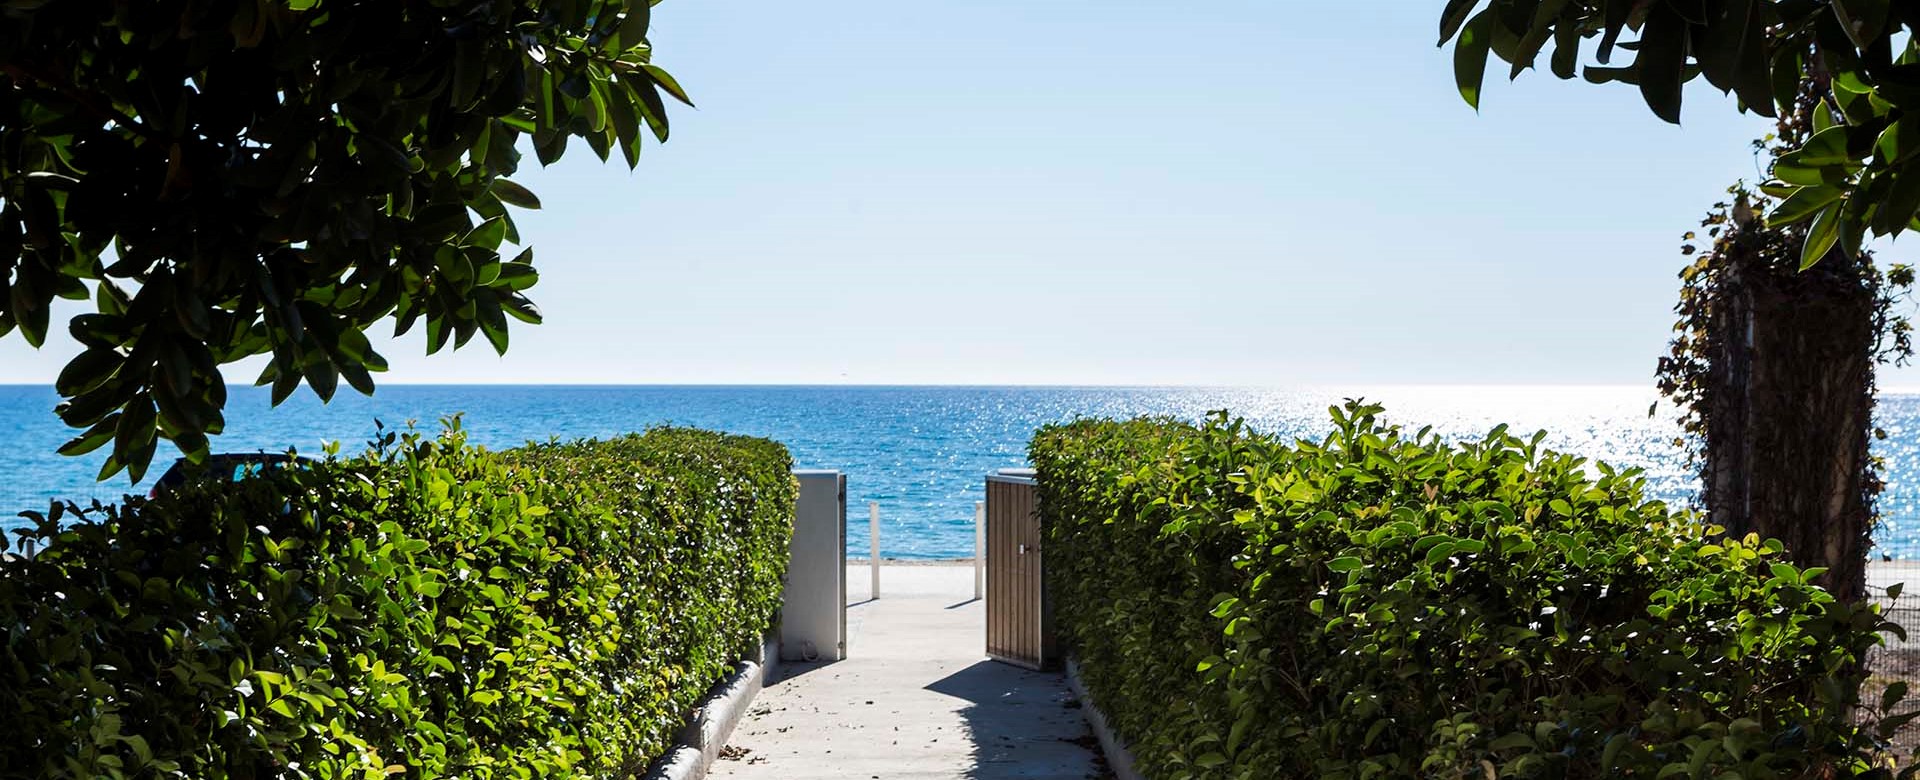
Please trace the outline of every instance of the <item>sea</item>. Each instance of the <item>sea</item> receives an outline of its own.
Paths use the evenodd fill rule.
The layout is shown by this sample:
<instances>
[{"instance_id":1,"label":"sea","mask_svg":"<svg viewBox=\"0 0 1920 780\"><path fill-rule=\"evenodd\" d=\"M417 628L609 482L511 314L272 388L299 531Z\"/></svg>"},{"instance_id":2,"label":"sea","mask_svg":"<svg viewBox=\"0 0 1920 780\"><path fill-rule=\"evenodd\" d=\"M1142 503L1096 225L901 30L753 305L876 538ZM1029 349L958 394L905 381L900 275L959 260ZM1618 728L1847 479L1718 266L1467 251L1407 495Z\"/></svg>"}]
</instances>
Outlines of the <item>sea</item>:
<instances>
[{"instance_id":1,"label":"sea","mask_svg":"<svg viewBox=\"0 0 1920 780\"><path fill-rule=\"evenodd\" d=\"M692 426L772 438L789 447L799 468L837 469L847 474L851 556L865 557L869 503L879 505L883 558L948 559L973 555L973 504L982 498L984 474L996 469L1024 465L1027 440L1041 425L1083 417L1121 418L1151 414L1194 419L1223 408L1258 430L1316 440L1332 429L1326 408L1352 396L1383 403L1386 419L1412 429L1429 425L1444 436L1469 439L1503 423L1518 432L1546 431L1548 447L1620 466L1643 469L1654 497L1685 503L1695 494L1674 412L1648 388L1628 386L1411 386L1287 388L936 386L603 386L387 385L370 398L344 391L327 405L303 390L276 408L262 388L234 388L229 399L226 433L214 439L215 452L320 452L331 441L345 453L363 449L376 424L437 430L445 418L458 415L471 441L498 450L531 441L606 437L662 425ZM94 480L105 453L71 459L54 453L72 434L52 413L59 399L47 385L0 386L0 528L25 524L15 512L45 509L53 500L110 501L148 489L123 475L103 483ZM1895 559L1920 559L1920 394L1883 394L1876 414L1888 437L1875 443L1887 480L1875 553ZM148 482L179 454L163 446Z\"/></svg>"}]
</instances>

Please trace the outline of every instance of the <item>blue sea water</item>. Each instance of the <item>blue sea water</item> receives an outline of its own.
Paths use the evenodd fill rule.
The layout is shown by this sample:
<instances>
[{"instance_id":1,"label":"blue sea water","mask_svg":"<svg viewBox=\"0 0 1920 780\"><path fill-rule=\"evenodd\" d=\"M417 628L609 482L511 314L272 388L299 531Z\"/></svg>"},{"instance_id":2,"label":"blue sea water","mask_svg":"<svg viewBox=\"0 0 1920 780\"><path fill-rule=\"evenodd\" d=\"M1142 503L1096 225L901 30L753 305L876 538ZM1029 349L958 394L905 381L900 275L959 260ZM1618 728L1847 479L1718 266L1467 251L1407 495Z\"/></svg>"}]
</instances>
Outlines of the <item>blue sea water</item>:
<instances>
[{"instance_id":1,"label":"blue sea water","mask_svg":"<svg viewBox=\"0 0 1920 780\"><path fill-rule=\"evenodd\" d=\"M1555 449L1645 470L1656 496L1685 501L1693 492L1670 411L1651 418L1652 391L1637 387L1423 386L1324 389L908 386L386 386L371 398L345 393L326 406L304 391L275 409L263 389L235 389L229 403L227 433L215 440L215 451L318 451L329 440L355 451L372 435L376 417L392 427L412 420L429 429L456 412L474 442L499 449L531 440L608 436L661 424L689 425L773 438L789 446L800 468L835 468L847 472L853 554L864 555L866 502L878 501L882 511L882 555L901 558L962 558L973 554L972 509L987 471L1023 464L1026 441L1039 425L1083 416L1124 417L1146 414L1194 418L1224 407L1265 431L1318 439L1330 428L1324 409L1347 395L1386 403L1388 419L1415 428L1429 424L1446 436L1475 436L1502 422L1519 431L1546 430ZM14 511L45 508L50 499L112 499L126 492L146 492L123 476L103 484L93 481L103 455L67 459L53 453L71 434L51 412L58 400L50 387L0 385L0 525L19 525ZM1879 420L1890 436L1875 446L1887 464L1886 520L1876 537L1882 552L1896 558L1920 558L1920 395L1886 395L1880 401ZM164 448L156 460L156 474L177 454Z\"/></svg>"}]
</instances>

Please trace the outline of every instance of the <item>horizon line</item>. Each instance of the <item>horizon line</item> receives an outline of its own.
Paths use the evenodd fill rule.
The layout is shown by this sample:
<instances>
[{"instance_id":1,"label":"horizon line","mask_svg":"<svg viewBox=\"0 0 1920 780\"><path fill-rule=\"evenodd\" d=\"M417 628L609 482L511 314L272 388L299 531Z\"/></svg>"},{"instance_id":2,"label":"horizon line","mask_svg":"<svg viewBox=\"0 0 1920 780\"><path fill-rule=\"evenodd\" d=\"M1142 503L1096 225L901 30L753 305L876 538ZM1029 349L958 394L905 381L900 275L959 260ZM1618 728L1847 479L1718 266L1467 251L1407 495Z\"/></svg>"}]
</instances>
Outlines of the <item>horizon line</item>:
<instances>
[{"instance_id":1,"label":"horizon line","mask_svg":"<svg viewBox=\"0 0 1920 780\"><path fill-rule=\"evenodd\" d=\"M656 382L583 381L578 382L413 381L382 382L376 387L545 387L560 388L583 387L682 387L715 388L727 387L888 388L924 387L929 388L1092 388L1283 389L1292 390L1335 389L1343 387L1376 388L1416 387L1431 388L1469 388L1522 387L1655 389L1653 385L1623 382L1543 381L1503 382L1435 382L1379 381L1284 383L1141 382L819 382L797 381L699 382L660 381ZM19 381L0 381L0 387L51 387L54 383L50 380L45 382ZM229 389L249 389L267 387L246 383L228 383ZM344 387L338 396L358 394ZM1920 384L1911 389L1920 390Z\"/></svg>"},{"instance_id":2,"label":"horizon line","mask_svg":"<svg viewBox=\"0 0 1920 780\"><path fill-rule=\"evenodd\" d=\"M1327 391L1391 389L1512 389L1531 388L1658 391L1654 385L1624 382L1547 382L1533 381L1511 382L1427 382L1379 381L1249 384L1217 383L1064 383L1048 382L980 383L958 382L626 382L465 382L398 381L381 383L376 389L389 387L400 388L678 388L701 389L724 388L846 388L883 389L895 388L1126 389L1259 390ZM1875 395L1920 395L1920 384L1880 386ZM53 381L0 381L0 388L42 387L52 390ZM241 390L266 389L263 385L229 383L228 388ZM344 387L335 398L368 397Z\"/></svg>"}]
</instances>

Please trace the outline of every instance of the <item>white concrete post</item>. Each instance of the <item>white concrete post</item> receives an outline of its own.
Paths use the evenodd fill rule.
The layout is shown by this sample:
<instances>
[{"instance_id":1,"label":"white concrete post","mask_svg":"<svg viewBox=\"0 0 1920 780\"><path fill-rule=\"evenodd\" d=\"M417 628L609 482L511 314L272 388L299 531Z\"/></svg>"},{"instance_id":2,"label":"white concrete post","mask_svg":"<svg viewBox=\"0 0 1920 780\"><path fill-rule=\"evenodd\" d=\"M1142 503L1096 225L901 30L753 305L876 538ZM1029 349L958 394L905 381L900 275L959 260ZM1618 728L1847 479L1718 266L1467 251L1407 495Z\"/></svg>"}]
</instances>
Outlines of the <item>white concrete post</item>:
<instances>
[{"instance_id":1,"label":"white concrete post","mask_svg":"<svg viewBox=\"0 0 1920 780\"><path fill-rule=\"evenodd\" d=\"M880 509L877 501L870 501L869 505L870 513L870 544L871 598L876 599L880 597L881 561L880 538Z\"/></svg>"},{"instance_id":2,"label":"white concrete post","mask_svg":"<svg viewBox=\"0 0 1920 780\"><path fill-rule=\"evenodd\" d=\"M799 491L781 614L780 659L791 661L831 661L846 658L847 546L846 527L845 477L840 472L827 470L796 470Z\"/></svg>"},{"instance_id":3,"label":"white concrete post","mask_svg":"<svg viewBox=\"0 0 1920 780\"><path fill-rule=\"evenodd\" d=\"M974 596L976 600L983 598L984 594L985 517L985 502L975 502L974 589Z\"/></svg>"}]
</instances>

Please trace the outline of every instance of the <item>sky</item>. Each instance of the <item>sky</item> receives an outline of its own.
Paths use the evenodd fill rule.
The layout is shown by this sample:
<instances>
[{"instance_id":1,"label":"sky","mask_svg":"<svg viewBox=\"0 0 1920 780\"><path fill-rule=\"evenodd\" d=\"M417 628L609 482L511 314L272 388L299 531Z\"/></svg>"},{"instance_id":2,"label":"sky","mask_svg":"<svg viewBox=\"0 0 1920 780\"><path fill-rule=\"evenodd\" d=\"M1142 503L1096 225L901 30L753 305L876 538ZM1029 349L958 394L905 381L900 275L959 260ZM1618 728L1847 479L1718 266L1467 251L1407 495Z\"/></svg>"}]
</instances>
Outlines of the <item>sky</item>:
<instances>
[{"instance_id":1,"label":"sky","mask_svg":"<svg viewBox=\"0 0 1920 780\"><path fill-rule=\"evenodd\" d=\"M1343 383L1648 384L1673 324L1681 238L1735 180L1757 178L1748 141L1769 128L1700 81L1688 86L1682 127L1653 118L1633 89L1529 73L1510 85L1498 67L1477 113L1456 95L1448 50L1435 48L1438 2L1318 3L1223 0L1171 6L1149 2L820 0L806 3L670 0L654 9L655 60L677 75L699 106L673 110L670 142L648 148L637 171L599 162L582 143L544 171L528 156L521 180L546 206L517 218L543 276L532 293L547 323L515 329L505 358L477 339L463 352L427 357L418 334L379 347L393 364L386 383L701 383L1330 385ZM0 340L0 382L48 382L76 349L64 340L34 352L16 335ZM1883 385L1920 384L1920 368L1884 374ZM1882 255L1911 263L1912 239ZM242 366L229 380L248 383L257 369Z\"/></svg>"}]
</instances>

